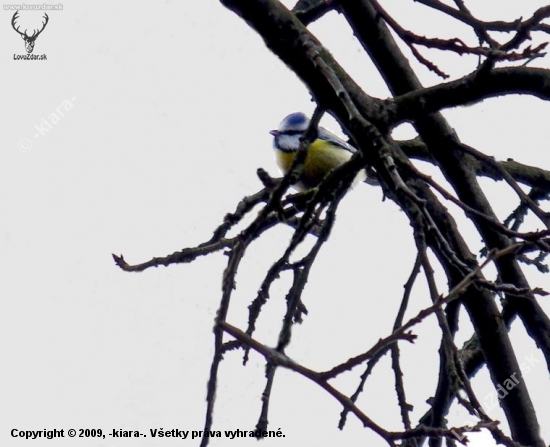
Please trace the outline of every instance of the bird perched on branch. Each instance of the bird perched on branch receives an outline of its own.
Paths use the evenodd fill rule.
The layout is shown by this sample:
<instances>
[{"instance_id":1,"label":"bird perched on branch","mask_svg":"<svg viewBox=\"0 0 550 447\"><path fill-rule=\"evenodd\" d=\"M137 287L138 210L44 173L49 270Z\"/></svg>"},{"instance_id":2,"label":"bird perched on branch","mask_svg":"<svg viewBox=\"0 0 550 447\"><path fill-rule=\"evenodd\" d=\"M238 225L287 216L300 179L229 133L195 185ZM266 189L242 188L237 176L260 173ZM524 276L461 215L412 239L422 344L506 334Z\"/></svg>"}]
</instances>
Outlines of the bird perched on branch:
<instances>
[{"instance_id":1,"label":"bird perched on branch","mask_svg":"<svg viewBox=\"0 0 550 447\"><path fill-rule=\"evenodd\" d=\"M310 189L319 184L329 172L348 161L357 150L357 149L323 127L318 127L316 137L308 148L302 174L298 182L294 187L301 192ZM281 122L277 130L273 130L269 133L274 136L273 146L275 151L276 161L283 174L287 173L291 167L300 145L300 138L305 134L310 122L309 118L300 111L289 115ZM356 180L366 180L366 173L361 170Z\"/></svg>"}]
</instances>

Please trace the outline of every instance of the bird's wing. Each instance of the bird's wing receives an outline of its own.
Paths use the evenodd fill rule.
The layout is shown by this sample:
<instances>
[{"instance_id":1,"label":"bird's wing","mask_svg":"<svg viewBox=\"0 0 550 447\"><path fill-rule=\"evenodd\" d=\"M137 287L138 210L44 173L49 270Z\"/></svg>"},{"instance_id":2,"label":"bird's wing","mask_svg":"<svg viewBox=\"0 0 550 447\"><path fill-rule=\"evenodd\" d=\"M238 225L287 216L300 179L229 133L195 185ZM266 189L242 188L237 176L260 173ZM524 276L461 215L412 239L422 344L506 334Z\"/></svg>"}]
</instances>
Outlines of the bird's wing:
<instances>
[{"instance_id":1,"label":"bird's wing","mask_svg":"<svg viewBox=\"0 0 550 447\"><path fill-rule=\"evenodd\" d=\"M318 132L318 138L332 143L352 153L356 153L357 149L349 144L333 133L323 127L319 127Z\"/></svg>"}]
</instances>

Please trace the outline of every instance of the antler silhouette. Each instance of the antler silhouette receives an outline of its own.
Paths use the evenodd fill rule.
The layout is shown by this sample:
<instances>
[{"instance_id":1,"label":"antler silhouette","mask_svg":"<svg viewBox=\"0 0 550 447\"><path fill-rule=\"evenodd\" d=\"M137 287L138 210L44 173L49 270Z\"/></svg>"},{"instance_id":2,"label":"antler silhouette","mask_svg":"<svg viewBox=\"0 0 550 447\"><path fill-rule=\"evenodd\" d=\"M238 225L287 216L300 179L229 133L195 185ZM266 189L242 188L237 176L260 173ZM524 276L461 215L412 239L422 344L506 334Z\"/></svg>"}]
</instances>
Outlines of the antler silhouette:
<instances>
[{"instance_id":1,"label":"antler silhouette","mask_svg":"<svg viewBox=\"0 0 550 447\"><path fill-rule=\"evenodd\" d=\"M15 23L18 18L18 10L13 16L11 23L14 30L20 34L23 39L24 39L27 53L32 53L36 39L44 29L48 23L49 19L48 15L45 12L45 22L42 23L42 29L38 30L34 30L32 36L28 36L26 30L23 32L19 31L19 27L16 28L16 24Z\"/></svg>"}]
</instances>

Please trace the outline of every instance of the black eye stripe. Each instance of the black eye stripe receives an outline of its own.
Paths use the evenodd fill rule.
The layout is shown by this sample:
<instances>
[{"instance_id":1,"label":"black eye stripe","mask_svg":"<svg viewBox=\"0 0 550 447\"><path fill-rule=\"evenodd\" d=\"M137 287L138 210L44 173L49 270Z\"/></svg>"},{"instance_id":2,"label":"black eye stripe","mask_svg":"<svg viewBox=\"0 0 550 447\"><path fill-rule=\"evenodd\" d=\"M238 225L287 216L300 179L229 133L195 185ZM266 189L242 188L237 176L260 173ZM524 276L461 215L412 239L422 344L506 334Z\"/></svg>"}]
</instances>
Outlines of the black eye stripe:
<instances>
[{"instance_id":1,"label":"black eye stripe","mask_svg":"<svg viewBox=\"0 0 550 447\"><path fill-rule=\"evenodd\" d=\"M297 135L305 133L303 132L305 131L295 130L287 130L285 131L281 131L280 134L285 135Z\"/></svg>"}]
</instances>

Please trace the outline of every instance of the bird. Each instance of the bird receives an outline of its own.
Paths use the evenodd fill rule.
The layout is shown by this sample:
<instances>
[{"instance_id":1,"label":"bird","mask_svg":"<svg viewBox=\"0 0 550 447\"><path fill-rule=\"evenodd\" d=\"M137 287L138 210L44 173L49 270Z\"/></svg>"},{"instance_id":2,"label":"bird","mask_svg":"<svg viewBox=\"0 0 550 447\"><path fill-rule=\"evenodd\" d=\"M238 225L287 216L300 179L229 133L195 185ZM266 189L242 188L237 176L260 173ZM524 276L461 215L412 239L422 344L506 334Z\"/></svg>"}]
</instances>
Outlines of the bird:
<instances>
[{"instance_id":1,"label":"bird","mask_svg":"<svg viewBox=\"0 0 550 447\"><path fill-rule=\"evenodd\" d=\"M302 174L299 180L293 187L300 192L307 191L317 186L332 170L348 161L356 151L358 150L330 131L322 127L318 127L315 138L308 148ZM270 134L274 137L273 144L277 164L284 176L290 170L300 145L300 139L305 133L310 123L310 119L303 112L294 112L285 117L276 130L271 130ZM366 173L362 170L354 182L366 179Z\"/></svg>"}]
</instances>

